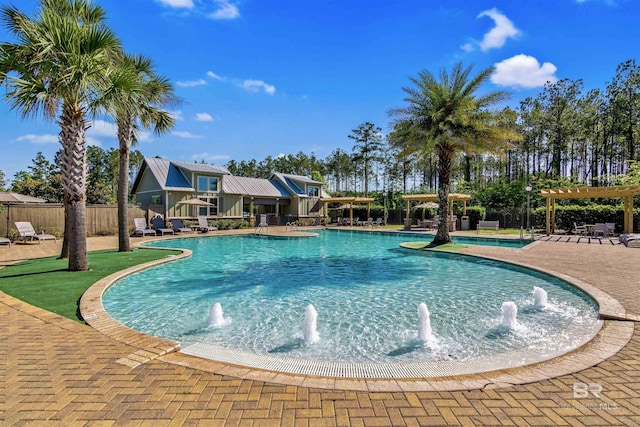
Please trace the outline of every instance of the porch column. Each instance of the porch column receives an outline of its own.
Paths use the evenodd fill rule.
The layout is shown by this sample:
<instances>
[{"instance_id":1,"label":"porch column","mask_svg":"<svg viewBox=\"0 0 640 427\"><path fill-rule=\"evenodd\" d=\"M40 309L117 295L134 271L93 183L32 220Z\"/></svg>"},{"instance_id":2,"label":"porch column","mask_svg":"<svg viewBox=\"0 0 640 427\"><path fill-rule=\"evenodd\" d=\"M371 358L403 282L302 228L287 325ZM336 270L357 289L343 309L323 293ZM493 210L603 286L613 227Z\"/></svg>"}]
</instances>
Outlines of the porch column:
<instances>
[{"instance_id":1,"label":"porch column","mask_svg":"<svg viewBox=\"0 0 640 427\"><path fill-rule=\"evenodd\" d=\"M550 228L551 230L550 223L550 199L548 196L546 199L546 216L545 220L546 226L546 234L549 235L550 235Z\"/></svg>"},{"instance_id":2,"label":"porch column","mask_svg":"<svg viewBox=\"0 0 640 427\"><path fill-rule=\"evenodd\" d=\"M250 200L250 205L249 210L250 208L249 215L249 221L250 225L253 221L254 219L253 215L254 213L254 197L251 197Z\"/></svg>"},{"instance_id":3,"label":"porch column","mask_svg":"<svg viewBox=\"0 0 640 427\"><path fill-rule=\"evenodd\" d=\"M467 202L466 200L463 200L463 211L462 215L465 216L466 216Z\"/></svg>"},{"instance_id":4,"label":"porch column","mask_svg":"<svg viewBox=\"0 0 640 427\"><path fill-rule=\"evenodd\" d=\"M409 219L410 217L410 202L408 199L406 202L406 219Z\"/></svg>"}]
</instances>

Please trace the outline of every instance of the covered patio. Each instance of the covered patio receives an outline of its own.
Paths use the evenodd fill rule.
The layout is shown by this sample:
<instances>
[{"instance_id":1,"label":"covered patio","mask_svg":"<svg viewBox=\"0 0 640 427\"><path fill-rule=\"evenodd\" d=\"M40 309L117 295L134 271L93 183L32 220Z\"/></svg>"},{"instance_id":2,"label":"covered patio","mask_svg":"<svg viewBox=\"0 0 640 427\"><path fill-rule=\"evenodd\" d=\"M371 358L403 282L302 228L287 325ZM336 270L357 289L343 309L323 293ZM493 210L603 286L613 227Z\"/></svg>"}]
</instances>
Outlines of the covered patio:
<instances>
[{"instance_id":1,"label":"covered patio","mask_svg":"<svg viewBox=\"0 0 640 427\"><path fill-rule=\"evenodd\" d=\"M576 188L548 189L540 190L540 194L546 198L546 234L549 235L555 228L555 216L556 210L555 201L558 199L569 199L586 198L590 199L597 198L623 198L624 212L623 228L624 232L628 234L633 233L633 198L640 193L640 186L612 186L610 187L586 187Z\"/></svg>"},{"instance_id":2,"label":"covered patio","mask_svg":"<svg viewBox=\"0 0 640 427\"><path fill-rule=\"evenodd\" d=\"M353 224L353 210L356 205L361 204L366 204L367 208L367 217L371 216L370 215L371 204L372 204L375 198L359 197L330 197L326 198L321 198L320 200L323 205L324 210L325 214L325 224L326 222L326 217L328 214L328 204L331 203L344 204L349 205L349 224Z\"/></svg>"},{"instance_id":3,"label":"covered patio","mask_svg":"<svg viewBox=\"0 0 640 427\"><path fill-rule=\"evenodd\" d=\"M438 194L432 193L428 194L419 194L403 195L402 198L406 203L406 219L410 219L411 215L411 202L416 201L421 203L428 202L438 202ZM462 215L465 216L466 214L467 201L471 199L471 195L459 193L450 193L448 197L450 218L448 219L453 221L453 202L460 201L463 203L463 211Z\"/></svg>"}]
</instances>

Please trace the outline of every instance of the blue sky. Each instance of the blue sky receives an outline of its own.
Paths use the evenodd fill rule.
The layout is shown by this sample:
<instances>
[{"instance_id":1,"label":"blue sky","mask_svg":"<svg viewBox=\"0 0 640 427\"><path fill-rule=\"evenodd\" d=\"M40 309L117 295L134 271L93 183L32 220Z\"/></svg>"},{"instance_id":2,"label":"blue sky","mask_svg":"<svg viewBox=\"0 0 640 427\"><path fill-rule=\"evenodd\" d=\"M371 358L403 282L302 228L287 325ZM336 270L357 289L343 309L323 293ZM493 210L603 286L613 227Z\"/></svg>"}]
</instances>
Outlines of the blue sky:
<instances>
[{"instance_id":1,"label":"blue sky","mask_svg":"<svg viewBox=\"0 0 640 427\"><path fill-rule=\"evenodd\" d=\"M585 89L602 88L614 77L616 65L628 59L638 59L640 5L635 0L445 1L322 0L318 1L256 0L98 0L128 53L142 53L154 59L157 71L170 79L184 103L172 111L177 120L172 133L159 137L144 133L137 148L145 155L184 161L205 161L222 165L232 159L239 161L302 152L324 158L338 147L351 153L353 142L346 136L366 120L380 126L386 135L389 129L388 109L404 105L402 87L410 86L409 79L425 69L435 73L460 61L478 70L495 64L496 70L486 90L505 89L513 93L509 105L517 106L521 99L538 94L547 80L583 78ZM1 169L10 180L16 171L26 169L39 150L51 160L59 145L57 139L58 127L40 117L25 119L2 102L0 106ZM106 120L97 120L87 134L88 143L108 148L117 146L115 127ZM13 2L29 14L35 10L36 0ZM0 40L10 40L4 28L0 28Z\"/></svg>"}]
</instances>

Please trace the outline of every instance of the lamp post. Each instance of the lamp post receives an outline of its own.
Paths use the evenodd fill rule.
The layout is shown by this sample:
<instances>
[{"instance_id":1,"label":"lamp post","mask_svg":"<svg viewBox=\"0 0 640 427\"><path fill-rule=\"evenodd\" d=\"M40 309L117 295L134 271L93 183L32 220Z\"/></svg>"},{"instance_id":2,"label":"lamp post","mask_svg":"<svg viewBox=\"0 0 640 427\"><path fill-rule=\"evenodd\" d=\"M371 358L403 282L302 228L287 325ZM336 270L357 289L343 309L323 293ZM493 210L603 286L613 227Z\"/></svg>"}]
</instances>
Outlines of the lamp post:
<instances>
[{"instance_id":1,"label":"lamp post","mask_svg":"<svg viewBox=\"0 0 640 427\"><path fill-rule=\"evenodd\" d=\"M530 225L530 196L532 189L531 183L527 183L525 190L527 194L527 230L530 230L531 226Z\"/></svg>"}]
</instances>

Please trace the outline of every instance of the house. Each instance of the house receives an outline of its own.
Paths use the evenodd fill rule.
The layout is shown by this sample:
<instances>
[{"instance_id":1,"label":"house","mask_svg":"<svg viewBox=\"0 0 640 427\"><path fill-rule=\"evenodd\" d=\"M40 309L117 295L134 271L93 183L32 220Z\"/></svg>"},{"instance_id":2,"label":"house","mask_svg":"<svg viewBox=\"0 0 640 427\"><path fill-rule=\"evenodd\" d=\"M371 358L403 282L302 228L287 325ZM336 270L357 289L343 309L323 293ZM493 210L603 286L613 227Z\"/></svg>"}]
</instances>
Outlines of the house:
<instances>
[{"instance_id":1,"label":"house","mask_svg":"<svg viewBox=\"0 0 640 427\"><path fill-rule=\"evenodd\" d=\"M319 198L327 195L322 190L322 183L304 176L275 173L268 179L233 176L225 167L212 165L174 161L149 157L144 159L130 191L136 196L136 204L162 214L167 218L192 218L201 215L214 219L251 219L260 214L267 214L271 224L282 224L293 220L322 216L323 205ZM195 198L210 203L207 207L180 203Z\"/></svg>"}]
</instances>

